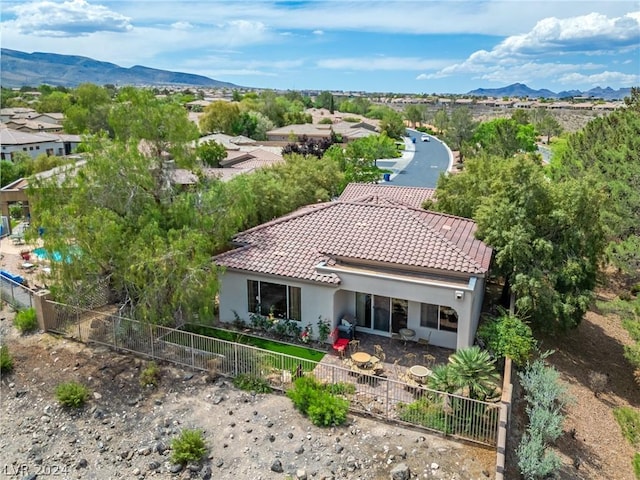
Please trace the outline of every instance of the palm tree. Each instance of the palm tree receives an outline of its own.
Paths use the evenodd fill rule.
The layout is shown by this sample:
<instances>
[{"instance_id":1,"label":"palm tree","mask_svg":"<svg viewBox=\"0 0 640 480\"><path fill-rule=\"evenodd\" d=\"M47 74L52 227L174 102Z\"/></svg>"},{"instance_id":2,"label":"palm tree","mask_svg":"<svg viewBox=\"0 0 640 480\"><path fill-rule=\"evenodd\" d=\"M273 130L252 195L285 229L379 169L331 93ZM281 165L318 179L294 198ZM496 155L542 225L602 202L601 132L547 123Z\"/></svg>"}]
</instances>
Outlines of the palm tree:
<instances>
[{"instance_id":1,"label":"palm tree","mask_svg":"<svg viewBox=\"0 0 640 480\"><path fill-rule=\"evenodd\" d=\"M450 381L457 387L456 392L473 399L484 400L495 395L500 380L500 376L495 367L495 362L486 351L481 350L477 345L469 348L461 350L450 356L448 368Z\"/></svg>"}]
</instances>

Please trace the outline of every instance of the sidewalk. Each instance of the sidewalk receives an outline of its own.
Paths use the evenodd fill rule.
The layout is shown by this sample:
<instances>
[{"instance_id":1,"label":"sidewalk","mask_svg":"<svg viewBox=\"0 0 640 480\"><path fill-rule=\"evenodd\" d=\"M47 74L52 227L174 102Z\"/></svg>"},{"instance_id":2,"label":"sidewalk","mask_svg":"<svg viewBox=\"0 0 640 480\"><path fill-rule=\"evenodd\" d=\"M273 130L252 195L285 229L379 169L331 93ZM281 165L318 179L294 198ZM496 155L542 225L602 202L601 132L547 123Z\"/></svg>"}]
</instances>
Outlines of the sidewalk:
<instances>
[{"instance_id":1,"label":"sidewalk","mask_svg":"<svg viewBox=\"0 0 640 480\"><path fill-rule=\"evenodd\" d=\"M378 159L377 162L387 162L394 164L390 167L386 167L392 171L390 179L393 179L413 160L415 151L415 145L410 138L405 136L403 139L405 144L405 148L402 153L402 156L398 158L394 158ZM380 181L381 184L386 182Z\"/></svg>"}]
</instances>

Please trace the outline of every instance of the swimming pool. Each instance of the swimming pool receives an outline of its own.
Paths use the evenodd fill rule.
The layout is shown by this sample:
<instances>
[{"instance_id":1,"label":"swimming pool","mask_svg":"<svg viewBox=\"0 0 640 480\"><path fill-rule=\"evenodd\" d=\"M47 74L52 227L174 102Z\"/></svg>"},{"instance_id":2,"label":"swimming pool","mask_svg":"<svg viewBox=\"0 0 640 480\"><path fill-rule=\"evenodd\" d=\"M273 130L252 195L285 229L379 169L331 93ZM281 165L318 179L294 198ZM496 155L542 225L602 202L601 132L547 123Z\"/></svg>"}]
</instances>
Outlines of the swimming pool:
<instances>
[{"instance_id":1,"label":"swimming pool","mask_svg":"<svg viewBox=\"0 0 640 480\"><path fill-rule=\"evenodd\" d=\"M62 256L59 252L55 251L50 255L45 248L40 247L33 250L32 253L34 255L40 260L46 260L50 259L54 261L59 262L62 260Z\"/></svg>"}]
</instances>

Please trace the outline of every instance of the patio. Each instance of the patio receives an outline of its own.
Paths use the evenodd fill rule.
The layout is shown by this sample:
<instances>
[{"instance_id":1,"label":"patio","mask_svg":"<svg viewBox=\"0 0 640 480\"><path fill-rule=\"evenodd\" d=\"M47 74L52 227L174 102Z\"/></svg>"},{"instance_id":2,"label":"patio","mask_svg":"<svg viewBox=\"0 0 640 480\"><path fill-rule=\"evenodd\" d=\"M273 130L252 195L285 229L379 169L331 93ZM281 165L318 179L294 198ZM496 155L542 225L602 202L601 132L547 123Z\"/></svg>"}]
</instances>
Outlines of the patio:
<instances>
[{"instance_id":1,"label":"patio","mask_svg":"<svg viewBox=\"0 0 640 480\"><path fill-rule=\"evenodd\" d=\"M360 341L356 351L369 353L372 357L376 355L376 346L381 347L385 357L381 364L383 371L380 375L393 380L404 381L410 367L417 365L421 365L433 370L434 366L447 363L450 355L455 352L452 350L425 344L410 340L405 342L401 337L393 338L380 336L356 331L355 339ZM345 368L350 368L349 361L350 357L356 350L347 346L343 356L329 347L329 351L322 360L321 364L333 365Z\"/></svg>"}]
</instances>

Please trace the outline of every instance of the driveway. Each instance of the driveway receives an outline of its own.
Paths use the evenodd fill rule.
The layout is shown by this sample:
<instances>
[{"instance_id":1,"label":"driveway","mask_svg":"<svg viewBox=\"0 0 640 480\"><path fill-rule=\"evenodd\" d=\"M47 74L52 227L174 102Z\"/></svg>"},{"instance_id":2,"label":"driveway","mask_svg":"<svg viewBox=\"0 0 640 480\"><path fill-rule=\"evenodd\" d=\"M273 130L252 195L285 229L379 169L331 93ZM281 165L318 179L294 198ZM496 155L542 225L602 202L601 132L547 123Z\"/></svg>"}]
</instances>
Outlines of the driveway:
<instances>
[{"instance_id":1,"label":"driveway","mask_svg":"<svg viewBox=\"0 0 640 480\"><path fill-rule=\"evenodd\" d=\"M452 164L452 156L448 147L434 136L429 142L421 141L422 132L407 128L407 135L404 139L405 149L401 158L393 159L379 159L376 164L381 168L389 169L393 172L390 177L390 181L385 183L401 186L411 186L435 188L440 174L449 170ZM415 137L415 143L412 142Z\"/></svg>"}]
</instances>

